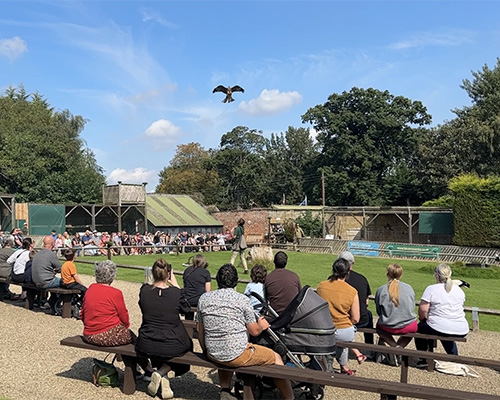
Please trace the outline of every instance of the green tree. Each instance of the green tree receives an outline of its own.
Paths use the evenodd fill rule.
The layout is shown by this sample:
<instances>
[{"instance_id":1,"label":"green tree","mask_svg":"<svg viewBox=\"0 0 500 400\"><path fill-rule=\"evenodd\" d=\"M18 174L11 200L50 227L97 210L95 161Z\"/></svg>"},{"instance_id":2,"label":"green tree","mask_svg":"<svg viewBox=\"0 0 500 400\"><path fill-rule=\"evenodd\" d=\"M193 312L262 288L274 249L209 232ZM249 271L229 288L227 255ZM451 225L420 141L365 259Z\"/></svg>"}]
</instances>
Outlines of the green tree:
<instances>
[{"instance_id":1,"label":"green tree","mask_svg":"<svg viewBox=\"0 0 500 400\"><path fill-rule=\"evenodd\" d=\"M422 103L371 88L367 89L352 88L350 92L330 95L326 103L309 109L302 117L303 122L311 122L318 133L317 137L321 150L316 167L323 168L325 175L326 201L330 205L364 205L407 204L418 200L413 199L412 183L416 178L412 171L420 138L427 131L421 127L431 122L431 117ZM317 197L319 192L318 183L313 190Z\"/></svg>"},{"instance_id":2,"label":"green tree","mask_svg":"<svg viewBox=\"0 0 500 400\"><path fill-rule=\"evenodd\" d=\"M419 153L421 162L419 174L421 181L420 185L423 195L427 199L437 198L447 193L449 180L462 174L477 174L481 176L487 176L493 174L500 175L500 58L492 70L485 64L480 71L472 72L473 80L464 79L461 86L466 92L472 101L472 105L453 110L457 117L432 130L428 136L422 141Z\"/></svg>"},{"instance_id":3,"label":"green tree","mask_svg":"<svg viewBox=\"0 0 500 400\"><path fill-rule=\"evenodd\" d=\"M310 182L312 177L319 181L320 174L316 171L310 171L310 167L318 153L313 140L310 135L309 129L301 128L295 128L290 126L285 133L272 134L266 150L266 162L269 173L269 184L266 205L281 203L283 194L287 204L298 204L303 200L305 189L305 184Z\"/></svg>"},{"instance_id":4,"label":"green tree","mask_svg":"<svg viewBox=\"0 0 500 400\"><path fill-rule=\"evenodd\" d=\"M267 139L262 136L262 132L239 126L221 136L220 148L213 151L213 156L211 160L211 166L218 174L221 184L221 190L218 204L221 209L251 208L265 205L269 186L269 175L266 168L265 151L267 144Z\"/></svg>"},{"instance_id":5,"label":"green tree","mask_svg":"<svg viewBox=\"0 0 500 400\"><path fill-rule=\"evenodd\" d=\"M101 167L97 165L94 155L85 145L80 136L86 122L82 116L73 116L68 110L54 111L46 100L38 93L28 95L22 85L19 89L10 87L0 99L0 191L15 194L17 201L45 203L92 203L102 200L102 186L105 182Z\"/></svg>"},{"instance_id":6,"label":"green tree","mask_svg":"<svg viewBox=\"0 0 500 400\"><path fill-rule=\"evenodd\" d=\"M161 193L182 194L190 195L195 199L204 204L215 204L218 199L219 185L220 183L217 171L209 169L211 156L210 152L202 147L199 143L191 143L178 145L176 153L170 162L168 167L163 168L159 174L160 180L155 192Z\"/></svg>"}]
</instances>

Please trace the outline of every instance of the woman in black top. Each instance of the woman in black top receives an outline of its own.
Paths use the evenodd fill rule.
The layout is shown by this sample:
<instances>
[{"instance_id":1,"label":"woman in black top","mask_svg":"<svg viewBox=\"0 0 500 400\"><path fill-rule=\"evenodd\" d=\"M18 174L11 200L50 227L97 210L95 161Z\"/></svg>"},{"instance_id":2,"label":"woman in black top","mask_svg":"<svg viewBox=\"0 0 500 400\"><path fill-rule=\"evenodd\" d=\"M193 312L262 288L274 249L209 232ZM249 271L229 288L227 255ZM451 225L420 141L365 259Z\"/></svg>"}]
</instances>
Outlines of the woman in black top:
<instances>
[{"instance_id":1,"label":"woman in black top","mask_svg":"<svg viewBox=\"0 0 500 400\"><path fill-rule=\"evenodd\" d=\"M166 399L174 397L167 375L169 371L173 370L176 376L181 375L189 371L189 365L176 364L168 361L173 357L182 356L193 348L192 342L178 315L182 311L181 302L182 293L173 274L171 265L163 259L157 259L152 268L152 273L154 280L154 285L143 285L140 291L139 304L142 314L142 321L136 345L136 352L139 357L146 357L150 359L153 366L158 369L152 374L147 390L150 395L156 396L161 386L161 398Z\"/></svg>"},{"instance_id":2,"label":"woman in black top","mask_svg":"<svg viewBox=\"0 0 500 400\"><path fill-rule=\"evenodd\" d=\"M200 254L193 257L193 264L185 270L183 274L184 292L186 299L191 307L197 307L200 296L204 293L210 291L211 287L211 277L209 272L206 268L208 267L205 257ZM194 316L194 312L189 312L184 315L187 320L193 320Z\"/></svg>"}]
</instances>

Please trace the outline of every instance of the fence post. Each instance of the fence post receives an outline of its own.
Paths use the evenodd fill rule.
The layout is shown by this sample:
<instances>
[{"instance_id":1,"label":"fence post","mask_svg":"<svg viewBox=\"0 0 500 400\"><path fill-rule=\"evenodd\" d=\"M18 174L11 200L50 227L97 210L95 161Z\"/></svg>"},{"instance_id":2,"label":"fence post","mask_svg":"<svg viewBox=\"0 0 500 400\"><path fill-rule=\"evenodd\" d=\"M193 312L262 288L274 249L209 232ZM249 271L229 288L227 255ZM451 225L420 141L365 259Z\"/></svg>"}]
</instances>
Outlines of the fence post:
<instances>
[{"instance_id":1,"label":"fence post","mask_svg":"<svg viewBox=\"0 0 500 400\"><path fill-rule=\"evenodd\" d=\"M472 307L472 328L473 332L475 332L479 331L479 312L478 307Z\"/></svg>"}]
</instances>

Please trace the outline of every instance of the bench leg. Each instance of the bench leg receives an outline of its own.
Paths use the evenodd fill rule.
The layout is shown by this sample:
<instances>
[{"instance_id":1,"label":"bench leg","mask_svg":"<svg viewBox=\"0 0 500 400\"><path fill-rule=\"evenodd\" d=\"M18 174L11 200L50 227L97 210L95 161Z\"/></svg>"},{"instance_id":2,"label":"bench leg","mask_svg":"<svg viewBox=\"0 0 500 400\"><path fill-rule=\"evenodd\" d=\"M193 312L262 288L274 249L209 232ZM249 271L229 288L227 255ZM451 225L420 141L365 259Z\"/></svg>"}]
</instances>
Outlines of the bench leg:
<instances>
[{"instance_id":1,"label":"bench leg","mask_svg":"<svg viewBox=\"0 0 500 400\"><path fill-rule=\"evenodd\" d=\"M61 294L62 304L62 318L71 318L72 314L72 310L71 310L73 294Z\"/></svg>"},{"instance_id":2,"label":"bench leg","mask_svg":"<svg viewBox=\"0 0 500 400\"><path fill-rule=\"evenodd\" d=\"M381 400L397 400L397 395L386 394L382 393L380 399Z\"/></svg>"},{"instance_id":3,"label":"bench leg","mask_svg":"<svg viewBox=\"0 0 500 400\"><path fill-rule=\"evenodd\" d=\"M34 300L38 292L37 290L31 289L27 289L27 296L25 302L25 308L31 310L33 310L34 306Z\"/></svg>"},{"instance_id":4,"label":"bench leg","mask_svg":"<svg viewBox=\"0 0 500 400\"><path fill-rule=\"evenodd\" d=\"M256 386L255 382L256 378L254 375L250 375L244 374L243 376L242 374L244 384L243 397L244 400L254 400L254 391Z\"/></svg>"},{"instance_id":5,"label":"bench leg","mask_svg":"<svg viewBox=\"0 0 500 400\"><path fill-rule=\"evenodd\" d=\"M400 382L403 383L407 383L408 379L408 372L409 360L409 356L405 356L403 355L401 359L402 363L401 364L401 375Z\"/></svg>"},{"instance_id":6,"label":"bench leg","mask_svg":"<svg viewBox=\"0 0 500 400\"><path fill-rule=\"evenodd\" d=\"M123 389L123 393L129 395L134 394L136 389L135 377L136 365L136 358L134 357L122 356L125 365L124 376Z\"/></svg>"},{"instance_id":7,"label":"bench leg","mask_svg":"<svg viewBox=\"0 0 500 400\"><path fill-rule=\"evenodd\" d=\"M433 372L434 370L434 359L433 359L430 357L428 357L427 360L428 366L427 368L428 372ZM431 341L428 348L428 352L432 354L437 346L437 340L435 339Z\"/></svg>"}]
</instances>

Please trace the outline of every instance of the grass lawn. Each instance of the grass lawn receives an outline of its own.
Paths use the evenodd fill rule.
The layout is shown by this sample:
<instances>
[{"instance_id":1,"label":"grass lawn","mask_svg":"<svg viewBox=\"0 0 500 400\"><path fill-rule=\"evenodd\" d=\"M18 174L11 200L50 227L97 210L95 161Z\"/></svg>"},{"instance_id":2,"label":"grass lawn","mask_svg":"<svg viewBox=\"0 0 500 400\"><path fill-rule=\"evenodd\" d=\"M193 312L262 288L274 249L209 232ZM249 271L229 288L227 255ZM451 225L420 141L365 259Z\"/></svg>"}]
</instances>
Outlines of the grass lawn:
<instances>
[{"instance_id":1,"label":"grass lawn","mask_svg":"<svg viewBox=\"0 0 500 400\"><path fill-rule=\"evenodd\" d=\"M428 285L435 283L432 272L437 263L433 262L406 260L392 260L388 259L356 256L355 270L368 278L373 295L377 288L387 282L385 274L388 263L395 262L401 265L403 269L403 281L411 285L415 291L418 300ZM500 274L492 274L500 271L487 269L476 269L470 272L468 268L453 268L453 278L465 280L471 284L471 289L463 288L466 295L466 306L473 306L483 308L499 309L498 300L500 298ZM333 262L337 257L330 254L322 254L287 252L289 259L287 268L296 272L300 277L302 283L315 287L330 275ZM152 266L153 262L162 255L137 255L133 256L115 256L112 260L118 264L141 266ZM229 262L231 256L231 252L212 252L203 254L209 263L209 272L214 275L222 264ZM480 314L480 330L500 331L500 316ZM143 272L138 270L119 268L117 279L138 282L143 282ZM164 255L167 261L172 264L175 271L182 271L186 268L182 266L193 253L178 255ZM78 263L78 273L93 275L93 265ZM236 262L241 279L249 279L249 275L242 275L238 258ZM103 257L86 257L82 260L96 261L106 259ZM238 290L242 292L246 284L238 284ZM374 304L370 302L370 309L376 315ZM470 323L471 313L466 313ZM212 288L216 288L216 283L212 282ZM182 279L178 279L180 284L182 285Z\"/></svg>"}]
</instances>

